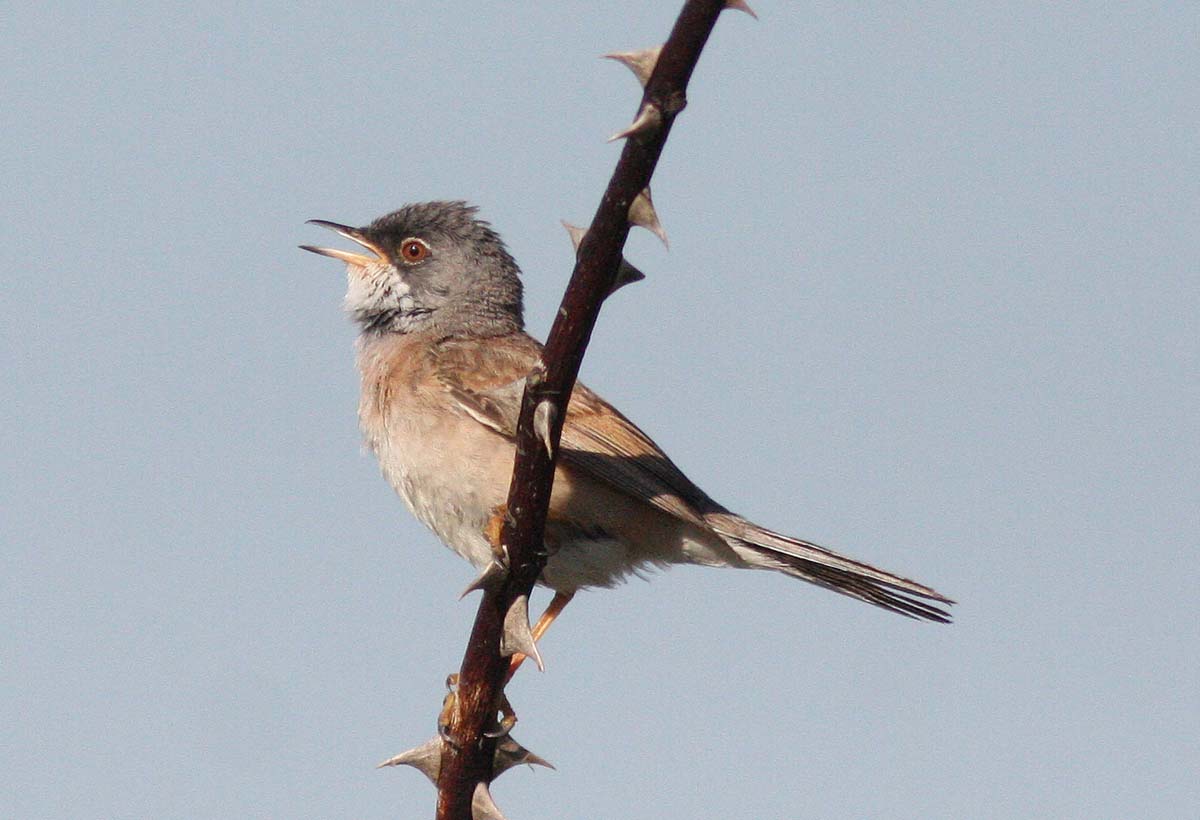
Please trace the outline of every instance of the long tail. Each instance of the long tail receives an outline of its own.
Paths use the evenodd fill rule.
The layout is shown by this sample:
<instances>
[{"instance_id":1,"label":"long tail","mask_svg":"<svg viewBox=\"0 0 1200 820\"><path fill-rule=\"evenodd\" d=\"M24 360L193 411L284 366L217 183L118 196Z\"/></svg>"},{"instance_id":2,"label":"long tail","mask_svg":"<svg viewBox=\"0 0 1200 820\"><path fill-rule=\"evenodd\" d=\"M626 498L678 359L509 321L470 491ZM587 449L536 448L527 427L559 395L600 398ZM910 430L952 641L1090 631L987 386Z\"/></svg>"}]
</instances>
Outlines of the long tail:
<instances>
[{"instance_id":1,"label":"long tail","mask_svg":"<svg viewBox=\"0 0 1200 820\"><path fill-rule=\"evenodd\" d=\"M950 605L955 602L929 587L843 556L812 543L782 535L760 527L734 514L721 512L706 515L705 520L713 530L724 537L749 566L774 569L846 595L910 617L945 623L952 622L948 611L927 601Z\"/></svg>"}]
</instances>

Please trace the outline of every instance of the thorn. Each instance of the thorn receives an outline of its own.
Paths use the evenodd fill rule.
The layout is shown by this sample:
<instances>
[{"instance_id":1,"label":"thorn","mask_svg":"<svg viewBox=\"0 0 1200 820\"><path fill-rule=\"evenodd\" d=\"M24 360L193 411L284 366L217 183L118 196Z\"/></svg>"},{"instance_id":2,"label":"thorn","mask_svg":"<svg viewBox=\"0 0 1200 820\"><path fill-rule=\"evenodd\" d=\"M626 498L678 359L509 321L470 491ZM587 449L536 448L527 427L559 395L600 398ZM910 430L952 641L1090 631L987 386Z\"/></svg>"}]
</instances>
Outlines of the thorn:
<instances>
[{"instance_id":1,"label":"thorn","mask_svg":"<svg viewBox=\"0 0 1200 820\"><path fill-rule=\"evenodd\" d=\"M744 12L756 20L759 20L757 15L745 0L727 0L724 4L724 9L730 9Z\"/></svg>"},{"instance_id":2,"label":"thorn","mask_svg":"<svg viewBox=\"0 0 1200 820\"><path fill-rule=\"evenodd\" d=\"M612 288L607 295L610 295L623 286L646 279L646 275L622 258L617 277Z\"/></svg>"},{"instance_id":3,"label":"thorn","mask_svg":"<svg viewBox=\"0 0 1200 820\"><path fill-rule=\"evenodd\" d=\"M532 766L539 765L554 770L554 766L543 758L531 752L511 737L506 737L497 744L493 766L494 777L498 777L505 772L516 766L524 764Z\"/></svg>"},{"instance_id":4,"label":"thorn","mask_svg":"<svg viewBox=\"0 0 1200 820\"><path fill-rule=\"evenodd\" d=\"M553 459L553 449L550 428L557 414L557 409L551 401L544 399L536 407L533 420L534 430L541 440L545 448L548 457Z\"/></svg>"},{"instance_id":5,"label":"thorn","mask_svg":"<svg viewBox=\"0 0 1200 820\"><path fill-rule=\"evenodd\" d=\"M628 137L642 135L661 126L662 122L662 111L652 103L645 103L639 111L638 115L630 126L612 135L607 142L611 142Z\"/></svg>"},{"instance_id":6,"label":"thorn","mask_svg":"<svg viewBox=\"0 0 1200 820\"><path fill-rule=\"evenodd\" d=\"M629 208L629 219L632 224L645 228L655 234L669 251L669 244L667 235L660 222L652 201L650 188L646 186L634 199Z\"/></svg>"},{"instance_id":7,"label":"thorn","mask_svg":"<svg viewBox=\"0 0 1200 820\"><path fill-rule=\"evenodd\" d=\"M646 279L646 275L630 263L622 256L616 279L613 286L606 296L610 296L617 290L626 285ZM561 223L568 232L577 254L586 230L562 220Z\"/></svg>"},{"instance_id":8,"label":"thorn","mask_svg":"<svg viewBox=\"0 0 1200 820\"><path fill-rule=\"evenodd\" d=\"M492 798L488 786L485 782L480 781L476 786L472 797L471 810L472 820L506 820Z\"/></svg>"},{"instance_id":9,"label":"thorn","mask_svg":"<svg viewBox=\"0 0 1200 820\"><path fill-rule=\"evenodd\" d=\"M652 74L662 50L663 46L659 45L654 47L630 52L618 52L602 55L606 58L620 62L632 71L642 86L646 86Z\"/></svg>"},{"instance_id":10,"label":"thorn","mask_svg":"<svg viewBox=\"0 0 1200 820\"><path fill-rule=\"evenodd\" d=\"M514 600L505 616L500 651L502 656L508 657L520 653L534 660L540 671L544 672L545 668L533 638L528 615L528 596L522 595Z\"/></svg>"},{"instance_id":11,"label":"thorn","mask_svg":"<svg viewBox=\"0 0 1200 820\"><path fill-rule=\"evenodd\" d=\"M559 220L569 235L574 249L577 255L583 238L586 233L586 229L569 223L564 220Z\"/></svg>"},{"instance_id":12,"label":"thorn","mask_svg":"<svg viewBox=\"0 0 1200 820\"><path fill-rule=\"evenodd\" d=\"M490 588L507 576L507 569L497 561L492 560L484 569L462 592L459 596L459 601L472 592Z\"/></svg>"},{"instance_id":13,"label":"thorn","mask_svg":"<svg viewBox=\"0 0 1200 820\"><path fill-rule=\"evenodd\" d=\"M440 771L442 748L442 740L438 737L434 737L422 745L401 753L379 764L376 768L404 765L411 766L422 772L436 787Z\"/></svg>"}]
</instances>

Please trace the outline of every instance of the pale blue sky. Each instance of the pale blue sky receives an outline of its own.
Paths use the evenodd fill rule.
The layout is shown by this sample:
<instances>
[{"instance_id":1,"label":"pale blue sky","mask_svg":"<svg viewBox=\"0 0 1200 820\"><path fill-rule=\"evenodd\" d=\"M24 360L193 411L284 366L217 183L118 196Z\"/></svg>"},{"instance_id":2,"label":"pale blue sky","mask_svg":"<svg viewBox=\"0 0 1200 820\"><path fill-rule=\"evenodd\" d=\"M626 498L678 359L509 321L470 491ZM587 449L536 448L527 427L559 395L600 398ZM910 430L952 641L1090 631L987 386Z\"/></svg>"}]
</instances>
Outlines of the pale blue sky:
<instances>
[{"instance_id":1,"label":"pale blue sky","mask_svg":"<svg viewBox=\"0 0 1200 820\"><path fill-rule=\"evenodd\" d=\"M521 719L515 735L560 768L506 774L494 794L512 820L609 817L768 818L1193 818L1200 803L1200 422L1200 56L1200 14L1193 3L756 3L762 20L728 14L713 36L657 173L654 194L673 246L638 232L626 252L649 277L605 306L583 377L635 419L712 495L747 516L927 582L960 600L953 627L920 624L763 572L681 569L577 598L543 645L547 673L525 670L510 690ZM410 518L359 446L351 324L340 314L341 271L294 246L327 239L306 218L361 224L408 201L463 197L479 204L524 266L531 331L543 337L571 269L570 246L557 220L587 221L620 151L603 140L629 120L639 95L631 75L596 55L661 41L678 9L676 3L11 4L0 32L3 395L0 399L0 686L2 818L377 818L432 816L434 792L417 773L372 766L432 734L446 673L457 668L477 601L455 599L472 572Z\"/></svg>"}]
</instances>

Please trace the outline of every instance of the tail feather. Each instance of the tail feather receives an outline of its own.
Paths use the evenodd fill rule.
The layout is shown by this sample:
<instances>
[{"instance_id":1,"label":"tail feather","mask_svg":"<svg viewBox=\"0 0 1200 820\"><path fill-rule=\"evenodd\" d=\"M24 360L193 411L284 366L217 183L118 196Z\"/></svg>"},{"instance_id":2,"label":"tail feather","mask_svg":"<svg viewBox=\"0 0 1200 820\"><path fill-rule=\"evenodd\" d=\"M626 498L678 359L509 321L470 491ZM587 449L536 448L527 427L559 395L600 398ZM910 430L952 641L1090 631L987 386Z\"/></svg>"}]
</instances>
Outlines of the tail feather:
<instances>
[{"instance_id":1,"label":"tail feather","mask_svg":"<svg viewBox=\"0 0 1200 820\"><path fill-rule=\"evenodd\" d=\"M706 516L706 521L713 530L728 540L731 545L749 565L774 569L846 595L912 618L948 623L952 618L948 611L927 601L950 605L955 602L927 586L841 555L815 544L767 530L733 514L717 513Z\"/></svg>"}]
</instances>

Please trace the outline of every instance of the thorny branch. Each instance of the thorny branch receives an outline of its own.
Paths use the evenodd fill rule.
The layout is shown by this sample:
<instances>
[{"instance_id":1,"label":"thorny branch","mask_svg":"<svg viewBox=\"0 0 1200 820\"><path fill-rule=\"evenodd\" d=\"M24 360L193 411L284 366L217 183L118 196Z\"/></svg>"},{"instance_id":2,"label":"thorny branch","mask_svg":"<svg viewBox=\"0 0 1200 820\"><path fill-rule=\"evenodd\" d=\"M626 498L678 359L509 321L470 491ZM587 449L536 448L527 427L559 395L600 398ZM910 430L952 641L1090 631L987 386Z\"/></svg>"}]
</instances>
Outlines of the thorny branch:
<instances>
[{"instance_id":1,"label":"thorny branch","mask_svg":"<svg viewBox=\"0 0 1200 820\"><path fill-rule=\"evenodd\" d=\"M528 377L517 433L515 464L500 541L507 553L510 571L500 582L485 587L459 675L457 698L445 715L447 723L438 769L437 820L471 820L473 798L491 802L485 788L492 780L498 738L488 730L495 722L510 661L499 653L505 615L520 596L528 596L545 563L543 536L565 409L604 297L614 285L631 222L645 223L630 211L632 203L648 185L675 117L685 107L687 83L723 7L748 10L743 3L720 0L687 0L658 58L644 82L645 90L634 124L616 136L627 138L622 154L578 252L577 263L546 344L542 367ZM474 820L500 816L484 807ZM543 423L535 425L535 412Z\"/></svg>"}]
</instances>

